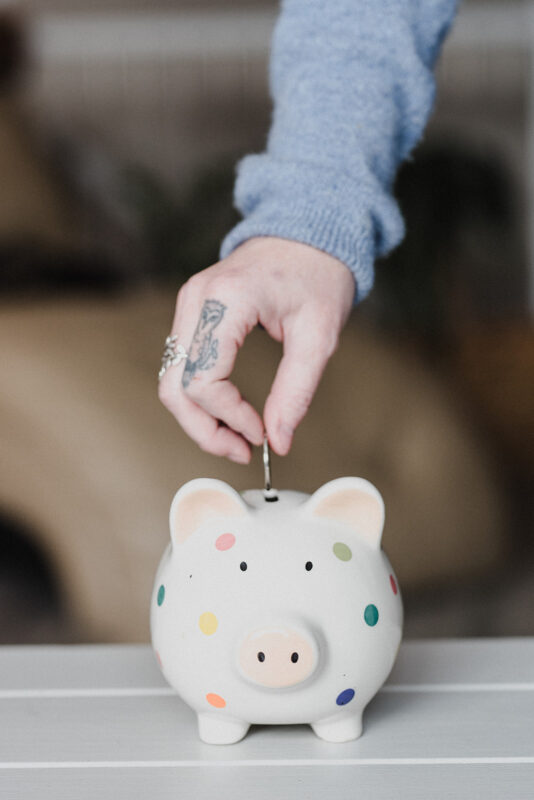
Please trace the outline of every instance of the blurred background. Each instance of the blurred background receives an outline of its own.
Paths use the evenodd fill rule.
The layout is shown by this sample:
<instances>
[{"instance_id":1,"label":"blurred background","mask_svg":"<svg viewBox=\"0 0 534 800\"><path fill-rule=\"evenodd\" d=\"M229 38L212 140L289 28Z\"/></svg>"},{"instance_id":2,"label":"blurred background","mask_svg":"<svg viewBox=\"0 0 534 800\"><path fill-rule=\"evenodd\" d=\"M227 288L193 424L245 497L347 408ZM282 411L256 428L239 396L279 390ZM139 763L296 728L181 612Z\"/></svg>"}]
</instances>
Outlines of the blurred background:
<instances>
[{"instance_id":1,"label":"blurred background","mask_svg":"<svg viewBox=\"0 0 534 800\"><path fill-rule=\"evenodd\" d=\"M0 3L0 642L146 641L149 599L155 568L168 539L167 512L173 493L184 481L201 476L220 477L239 489L262 486L259 452L250 467L240 467L201 453L158 402L156 376L177 290L186 277L216 261L219 241L237 219L230 203L235 163L243 154L263 149L270 117L267 75L269 40L278 4L272 0L31 0ZM274 483L279 487L309 491L345 473L365 476L381 489L388 509L384 542L404 590L407 637L534 634L534 323L534 2L465 0L438 69L438 104L422 145L398 176L397 193L410 231L403 245L377 269L377 288L356 311L288 458L273 460ZM237 364L237 385L261 409L279 357L279 347L259 330L250 336Z\"/></svg>"}]
</instances>

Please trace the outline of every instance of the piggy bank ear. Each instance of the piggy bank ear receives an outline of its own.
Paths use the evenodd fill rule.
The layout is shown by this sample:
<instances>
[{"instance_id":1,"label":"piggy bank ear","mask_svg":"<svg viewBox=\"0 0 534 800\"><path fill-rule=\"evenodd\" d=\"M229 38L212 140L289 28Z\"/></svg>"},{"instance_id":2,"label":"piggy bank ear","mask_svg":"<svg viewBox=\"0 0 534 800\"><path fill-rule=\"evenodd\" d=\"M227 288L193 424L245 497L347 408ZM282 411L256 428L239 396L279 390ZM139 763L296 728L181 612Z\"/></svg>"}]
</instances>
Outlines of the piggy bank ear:
<instances>
[{"instance_id":1,"label":"piggy bank ear","mask_svg":"<svg viewBox=\"0 0 534 800\"><path fill-rule=\"evenodd\" d=\"M369 482L361 478L346 477L331 481L323 486L313 494L306 504L308 512L314 516L341 522L351 526L361 539L374 548L379 549L384 522L385 514L384 502L378 490Z\"/></svg>"},{"instance_id":2,"label":"piggy bank ear","mask_svg":"<svg viewBox=\"0 0 534 800\"><path fill-rule=\"evenodd\" d=\"M171 505L170 514L170 522L171 538L174 544L181 544L204 523L211 518L237 517L246 514L247 507L239 494L227 484L222 481L214 479L196 479L184 485L176 494Z\"/></svg>"}]
</instances>

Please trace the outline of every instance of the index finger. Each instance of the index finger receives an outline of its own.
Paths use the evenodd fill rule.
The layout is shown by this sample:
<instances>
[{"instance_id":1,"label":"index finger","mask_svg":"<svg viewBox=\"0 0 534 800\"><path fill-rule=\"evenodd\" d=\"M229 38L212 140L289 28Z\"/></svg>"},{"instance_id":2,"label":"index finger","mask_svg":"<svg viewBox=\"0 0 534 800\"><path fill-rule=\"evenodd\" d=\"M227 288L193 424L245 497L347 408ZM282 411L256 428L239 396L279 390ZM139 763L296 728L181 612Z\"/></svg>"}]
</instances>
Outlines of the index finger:
<instances>
[{"instance_id":1,"label":"index finger","mask_svg":"<svg viewBox=\"0 0 534 800\"><path fill-rule=\"evenodd\" d=\"M182 388L188 398L215 419L219 420L253 444L260 445L263 440L263 423L259 414L241 395L238 389L229 379L238 352L248 332L255 323L255 315L251 307L232 300L223 301L212 297L203 300L200 309L182 377Z\"/></svg>"}]
</instances>

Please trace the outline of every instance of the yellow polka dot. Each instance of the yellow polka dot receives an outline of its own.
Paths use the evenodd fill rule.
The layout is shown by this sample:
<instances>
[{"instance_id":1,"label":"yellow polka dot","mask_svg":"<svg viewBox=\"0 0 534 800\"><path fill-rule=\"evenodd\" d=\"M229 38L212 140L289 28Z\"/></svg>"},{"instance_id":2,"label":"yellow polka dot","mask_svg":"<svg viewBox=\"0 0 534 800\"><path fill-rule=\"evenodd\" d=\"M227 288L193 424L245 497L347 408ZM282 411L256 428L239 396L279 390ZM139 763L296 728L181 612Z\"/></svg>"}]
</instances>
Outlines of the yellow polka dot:
<instances>
[{"instance_id":1,"label":"yellow polka dot","mask_svg":"<svg viewBox=\"0 0 534 800\"><path fill-rule=\"evenodd\" d=\"M216 631L218 626L218 622L217 618L213 613L209 612L205 612L199 616L199 626L201 631L206 635L212 635Z\"/></svg>"}]
</instances>

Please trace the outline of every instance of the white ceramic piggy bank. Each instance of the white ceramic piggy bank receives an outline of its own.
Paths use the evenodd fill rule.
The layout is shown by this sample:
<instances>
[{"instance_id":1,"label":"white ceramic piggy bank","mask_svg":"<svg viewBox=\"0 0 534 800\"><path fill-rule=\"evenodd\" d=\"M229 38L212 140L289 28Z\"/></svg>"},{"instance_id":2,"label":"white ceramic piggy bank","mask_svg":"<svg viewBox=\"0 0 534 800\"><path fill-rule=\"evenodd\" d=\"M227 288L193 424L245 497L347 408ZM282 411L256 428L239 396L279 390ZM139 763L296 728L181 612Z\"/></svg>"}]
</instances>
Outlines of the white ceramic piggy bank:
<instances>
[{"instance_id":1,"label":"white ceramic piggy bank","mask_svg":"<svg viewBox=\"0 0 534 800\"><path fill-rule=\"evenodd\" d=\"M250 724L309 723L319 738L342 743L361 735L363 709L385 681L393 665L401 641L403 613L396 577L380 545L385 506L376 488L360 478L343 478L329 482L311 496L291 491L280 491L276 502L268 502L263 491L253 490L239 494L221 480L199 479L187 483L177 492L170 510L171 543L159 567L152 597L151 626L155 654L167 680L197 713L201 740L216 744L235 743L245 736Z\"/></svg>"}]
</instances>

